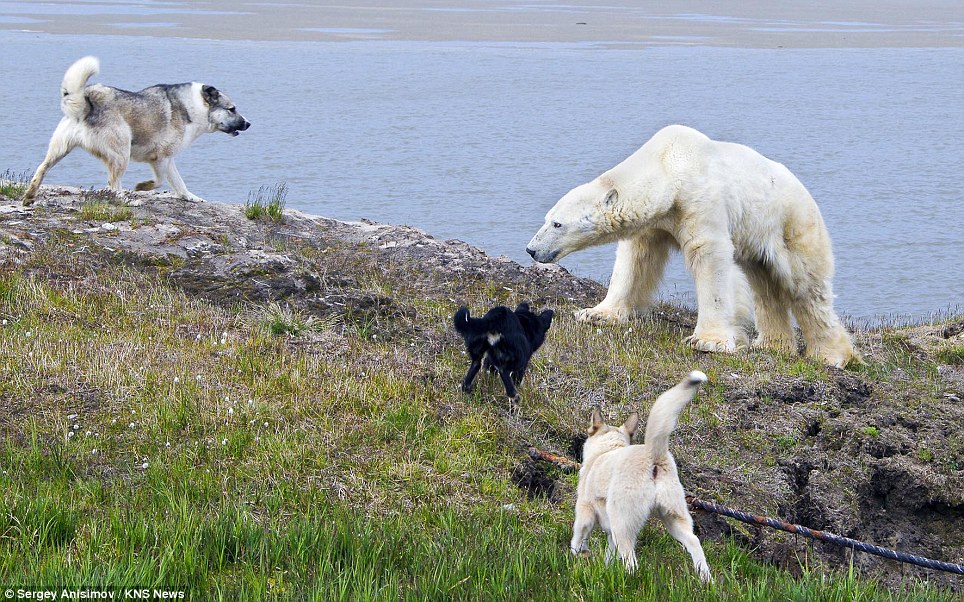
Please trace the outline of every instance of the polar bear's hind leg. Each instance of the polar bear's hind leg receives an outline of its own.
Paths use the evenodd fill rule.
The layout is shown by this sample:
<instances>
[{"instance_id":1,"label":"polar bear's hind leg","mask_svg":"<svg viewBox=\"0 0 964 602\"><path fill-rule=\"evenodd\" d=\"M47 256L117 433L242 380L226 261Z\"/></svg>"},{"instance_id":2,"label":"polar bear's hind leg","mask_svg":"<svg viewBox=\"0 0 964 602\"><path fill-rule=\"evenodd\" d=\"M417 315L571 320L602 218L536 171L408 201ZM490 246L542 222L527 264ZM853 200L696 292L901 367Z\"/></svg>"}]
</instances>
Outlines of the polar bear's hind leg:
<instances>
[{"instance_id":1,"label":"polar bear's hind leg","mask_svg":"<svg viewBox=\"0 0 964 602\"><path fill-rule=\"evenodd\" d=\"M783 283L779 282L761 262L747 264L743 266L753 292L756 315L756 323L758 335L751 345L756 348L766 348L796 354L796 344L790 316L790 303Z\"/></svg>"}]
</instances>

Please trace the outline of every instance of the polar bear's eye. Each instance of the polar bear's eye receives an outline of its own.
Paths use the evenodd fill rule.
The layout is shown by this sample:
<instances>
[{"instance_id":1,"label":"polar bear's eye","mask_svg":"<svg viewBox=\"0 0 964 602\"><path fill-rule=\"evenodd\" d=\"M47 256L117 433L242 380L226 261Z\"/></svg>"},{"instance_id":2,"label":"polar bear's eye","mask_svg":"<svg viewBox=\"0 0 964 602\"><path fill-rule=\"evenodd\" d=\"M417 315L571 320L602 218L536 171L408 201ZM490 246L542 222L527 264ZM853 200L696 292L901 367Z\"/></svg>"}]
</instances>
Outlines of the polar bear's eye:
<instances>
[{"instance_id":1,"label":"polar bear's eye","mask_svg":"<svg viewBox=\"0 0 964 602\"><path fill-rule=\"evenodd\" d=\"M557 229L562 227L562 224L558 222L552 222L552 227Z\"/></svg>"}]
</instances>

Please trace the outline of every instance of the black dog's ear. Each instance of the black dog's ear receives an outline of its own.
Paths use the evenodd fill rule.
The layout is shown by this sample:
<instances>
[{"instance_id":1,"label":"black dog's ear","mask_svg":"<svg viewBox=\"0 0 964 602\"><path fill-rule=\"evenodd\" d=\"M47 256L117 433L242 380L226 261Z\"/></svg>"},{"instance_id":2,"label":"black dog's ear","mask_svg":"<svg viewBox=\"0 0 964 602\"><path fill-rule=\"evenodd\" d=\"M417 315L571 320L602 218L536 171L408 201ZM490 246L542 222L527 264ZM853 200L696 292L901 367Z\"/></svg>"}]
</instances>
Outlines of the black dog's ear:
<instances>
[{"instance_id":1,"label":"black dog's ear","mask_svg":"<svg viewBox=\"0 0 964 602\"><path fill-rule=\"evenodd\" d=\"M526 312L530 311L530 307L528 303L526 302L523 302L519 303L515 310L516 313L522 312Z\"/></svg>"},{"instance_id":2,"label":"black dog's ear","mask_svg":"<svg viewBox=\"0 0 964 602\"><path fill-rule=\"evenodd\" d=\"M548 309L541 312L539 317L544 326L547 331L550 326L554 316L554 311Z\"/></svg>"},{"instance_id":3,"label":"black dog's ear","mask_svg":"<svg viewBox=\"0 0 964 602\"><path fill-rule=\"evenodd\" d=\"M208 85L202 85L202 97L205 103L209 106L215 106L218 102L220 97L220 93L215 87Z\"/></svg>"}]
</instances>

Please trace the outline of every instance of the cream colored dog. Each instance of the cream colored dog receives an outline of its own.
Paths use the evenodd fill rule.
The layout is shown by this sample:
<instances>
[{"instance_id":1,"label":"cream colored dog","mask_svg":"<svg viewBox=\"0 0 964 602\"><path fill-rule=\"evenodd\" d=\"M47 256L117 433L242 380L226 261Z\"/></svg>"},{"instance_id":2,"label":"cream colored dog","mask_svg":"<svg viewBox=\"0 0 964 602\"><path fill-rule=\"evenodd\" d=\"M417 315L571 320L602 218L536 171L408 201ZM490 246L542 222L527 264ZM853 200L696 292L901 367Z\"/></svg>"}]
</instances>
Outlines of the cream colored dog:
<instances>
[{"instance_id":1,"label":"cream colored dog","mask_svg":"<svg viewBox=\"0 0 964 602\"><path fill-rule=\"evenodd\" d=\"M615 427L604 424L598 408L594 409L583 453L583 462L580 470L571 550L576 555L588 552L586 540L597 523L608 535L607 563L618 552L628 572L632 572L637 566L635 547L638 534L653 511L661 519L670 535L680 542L690 554L701 580L713 581L701 545L695 533L674 459L668 449L669 436L676 427L679 414L707 378L701 371L692 371L687 378L658 398L652 408L646 425L645 445L631 445L631 439L639 424L638 414L633 413L621 427Z\"/></svg>"}]
</instances>

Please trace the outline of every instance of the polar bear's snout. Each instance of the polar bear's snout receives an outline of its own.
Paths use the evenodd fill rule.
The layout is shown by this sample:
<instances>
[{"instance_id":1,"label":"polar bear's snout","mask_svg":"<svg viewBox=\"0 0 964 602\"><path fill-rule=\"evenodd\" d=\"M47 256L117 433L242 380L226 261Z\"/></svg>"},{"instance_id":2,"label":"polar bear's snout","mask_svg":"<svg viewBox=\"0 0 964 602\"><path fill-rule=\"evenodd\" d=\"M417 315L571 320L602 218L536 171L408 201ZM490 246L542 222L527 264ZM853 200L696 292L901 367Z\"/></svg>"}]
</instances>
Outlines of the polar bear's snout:
<instances>
[{"instance_id":1,"label":"polar bear's snout","mask_svg":"<svg viewBox=\"0 0 964 602\"><path fill-rule=\"evenodd\" d=\"M531 248L527 248L526 251L536 262L543 263L552 263L558 257L559 253L558 251L547 252L545 251L539 251Z\"/></svg>"},{"instance_id":2,"label":"polar bear's snout","mask_svg":"<svg viewBox=\"0 0 964 602\"><path fill-rule=\"evenodd\" d=\"M560 254L560 250L553 245L550 241L546 241L547 236L545 227L542 227L530 241L526 247L526 251L536 262L543 263L551 263L557 259Z\"/></svg>"}]
</instances>

